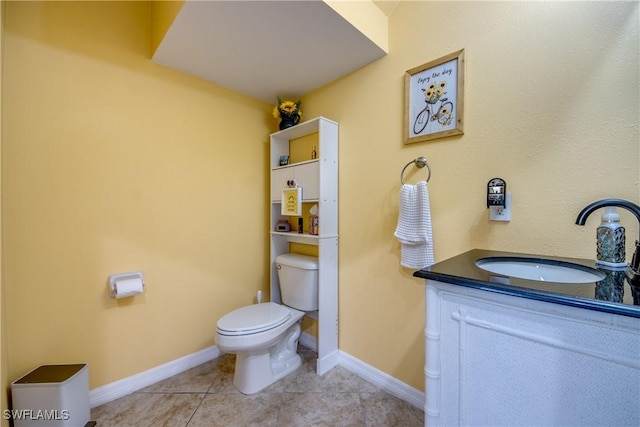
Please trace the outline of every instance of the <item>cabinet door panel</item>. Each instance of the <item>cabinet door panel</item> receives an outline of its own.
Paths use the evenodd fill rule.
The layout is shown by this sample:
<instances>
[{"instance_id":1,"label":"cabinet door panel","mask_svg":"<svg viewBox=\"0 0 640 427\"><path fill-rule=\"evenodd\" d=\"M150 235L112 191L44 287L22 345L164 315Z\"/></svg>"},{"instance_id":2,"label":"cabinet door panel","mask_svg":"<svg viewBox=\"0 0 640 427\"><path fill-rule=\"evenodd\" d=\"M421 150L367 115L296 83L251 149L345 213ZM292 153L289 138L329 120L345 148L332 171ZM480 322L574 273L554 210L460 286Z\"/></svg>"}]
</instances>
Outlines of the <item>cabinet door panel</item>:
<instances>
[{"instance_id":1,"label":"cabinet door panel","mask_svg":"<svg viewBox=\"0 0 640 427\"><path fill-rule=\"evenodd\" d=\"M281 201L281 190L287 188L287 181L293 179L293 173L292 168L284 168L272 170L271 179L271 201Z\"/></svg>"},{"instance_id":2,"label":"cabinet door panel","mask_svg":"<svg viewBox=\"0 0 640 427\"><path fill-rule=\"evenodd\" d=\"M319 199L319 162L314 162L312 163L308 163L294 167L294 177L298 184L302 189L303 200L315 200Z\"/></svg>"}]
</instances>

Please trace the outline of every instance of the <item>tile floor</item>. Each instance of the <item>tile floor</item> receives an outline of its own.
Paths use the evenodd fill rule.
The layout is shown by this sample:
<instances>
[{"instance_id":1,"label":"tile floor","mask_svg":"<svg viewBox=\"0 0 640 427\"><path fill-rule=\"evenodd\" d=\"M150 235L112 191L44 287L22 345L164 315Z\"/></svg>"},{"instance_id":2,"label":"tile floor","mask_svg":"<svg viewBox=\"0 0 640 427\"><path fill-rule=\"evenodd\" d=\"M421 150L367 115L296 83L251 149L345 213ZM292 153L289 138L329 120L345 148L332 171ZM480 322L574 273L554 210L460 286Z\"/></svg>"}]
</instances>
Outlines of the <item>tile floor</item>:
<instances>
[{"instance_id":1,"label":"tile floor","mask_svg":"<svg viewBox=\"0 0 640 427\"><path fill-rule=\"evenodd\" d=\"M300 353L303 359L303 365L293 373L254 395L243 395L232 385L235 355L225 355L129 395L95 408L91 412L92 420L97 421L97 427L125 427L168 426L174 427L255 426L396 426L408 427L424 425L424 415L422 411L365 381L340 366L334 368L322 376L315 375L315 362L317 354L301 346Z\"/></svg>"}]
</instances>

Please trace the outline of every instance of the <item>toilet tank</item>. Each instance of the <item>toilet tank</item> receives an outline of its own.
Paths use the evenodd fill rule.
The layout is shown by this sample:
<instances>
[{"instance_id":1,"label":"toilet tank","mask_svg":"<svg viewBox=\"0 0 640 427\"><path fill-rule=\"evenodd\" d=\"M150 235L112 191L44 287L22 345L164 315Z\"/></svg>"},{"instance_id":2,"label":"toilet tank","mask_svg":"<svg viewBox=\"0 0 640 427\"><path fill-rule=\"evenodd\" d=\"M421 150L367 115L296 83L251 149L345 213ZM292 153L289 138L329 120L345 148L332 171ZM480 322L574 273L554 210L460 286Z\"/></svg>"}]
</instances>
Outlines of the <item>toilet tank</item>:
<instances>
[{"instance_id":1,"label":"toilet tank","mask_svg":"<svg viewBox=\"0 0 640 427\"><path fill-rule=\"evenodd\" d=\"M290 307L303 311L313 311L318 310L318 258L299 254L288 253L277 256L275 260L279 280L282 303Z\"/></svg>"}]
</instances>

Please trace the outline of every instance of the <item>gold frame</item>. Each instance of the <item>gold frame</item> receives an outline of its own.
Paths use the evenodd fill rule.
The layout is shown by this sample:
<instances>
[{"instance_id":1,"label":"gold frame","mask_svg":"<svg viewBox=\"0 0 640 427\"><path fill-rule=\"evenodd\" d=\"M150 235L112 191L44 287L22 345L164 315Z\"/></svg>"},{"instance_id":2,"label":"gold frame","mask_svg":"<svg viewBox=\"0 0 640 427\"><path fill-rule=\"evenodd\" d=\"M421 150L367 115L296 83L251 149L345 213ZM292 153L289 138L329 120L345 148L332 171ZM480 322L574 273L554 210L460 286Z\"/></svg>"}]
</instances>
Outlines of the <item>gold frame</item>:
<instances>
[{"instance_id":1,"label":"gold frame","mask_svg":"<svg viewBox=\"0 0 640 427\"><path fill-rule=\"evenodd\" d=\"M302 213L302 190L301 186L296 188L282 189L281 202L281 215L290 216L300 216Z\"/></svg>"},{"instance_id":2,"label":"gold frame","mask_svg":"<svg viewBox=\"0 0 640 427\"><path fill-rule=\"evenodd\" d=\"M461 50L455 52L406 71L404 80L405 90L405 103L403 127L405 144L431 140L444 137L463 134L465 52L462 48ZM442 96L452 92L451 83L455 83L453 86L455 90L455 100ZM434 111L438 101L440 101L438 110ZM449 88L447 92L441 92L445 88ZM444 88L437 87L444 83Z\"/></svg>"}]
</instances>

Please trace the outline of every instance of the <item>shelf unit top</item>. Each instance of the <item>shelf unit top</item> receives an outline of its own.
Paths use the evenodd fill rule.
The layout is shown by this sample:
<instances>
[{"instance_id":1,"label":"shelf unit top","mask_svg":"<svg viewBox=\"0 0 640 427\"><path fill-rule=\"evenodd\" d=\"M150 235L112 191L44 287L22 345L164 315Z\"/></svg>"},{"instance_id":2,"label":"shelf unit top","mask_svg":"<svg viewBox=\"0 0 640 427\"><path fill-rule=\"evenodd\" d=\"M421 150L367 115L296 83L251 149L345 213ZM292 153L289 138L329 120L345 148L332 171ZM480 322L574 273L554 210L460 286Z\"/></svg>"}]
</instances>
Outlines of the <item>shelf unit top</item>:
<instances>
[{"instance_id":1,"label":"shelf unit top","mask_svg":"<svg viewBox=\"0 0 640 427\"><path fill-rule=\"evenodd\" d=\"M326 118L320 116L313 119L300 123L299 124L285 129L271 134L272 138L296 139L319 131L320 127L319 125L321 121L331 123L337 126L338 123Z\"/></svg>"}]
</instances>

